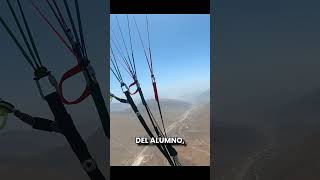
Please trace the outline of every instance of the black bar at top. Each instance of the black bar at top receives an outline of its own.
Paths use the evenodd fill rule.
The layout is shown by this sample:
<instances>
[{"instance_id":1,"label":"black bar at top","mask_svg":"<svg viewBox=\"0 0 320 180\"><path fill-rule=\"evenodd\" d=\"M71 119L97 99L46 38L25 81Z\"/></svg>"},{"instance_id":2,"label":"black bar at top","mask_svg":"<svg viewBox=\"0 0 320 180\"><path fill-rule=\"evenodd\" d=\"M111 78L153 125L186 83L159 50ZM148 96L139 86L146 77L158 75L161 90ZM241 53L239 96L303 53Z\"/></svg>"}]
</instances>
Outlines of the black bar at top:
<instances>
[{"instance_id":1,"label":"black bar at top","mask_svg":"<svg viewBox=\"0 0 320 180\"><path fill-rule=\"evenodd\" d=\"M110 0L110 8L111 14L210 14L210 0Z\"/></svg>"}]
</instances>

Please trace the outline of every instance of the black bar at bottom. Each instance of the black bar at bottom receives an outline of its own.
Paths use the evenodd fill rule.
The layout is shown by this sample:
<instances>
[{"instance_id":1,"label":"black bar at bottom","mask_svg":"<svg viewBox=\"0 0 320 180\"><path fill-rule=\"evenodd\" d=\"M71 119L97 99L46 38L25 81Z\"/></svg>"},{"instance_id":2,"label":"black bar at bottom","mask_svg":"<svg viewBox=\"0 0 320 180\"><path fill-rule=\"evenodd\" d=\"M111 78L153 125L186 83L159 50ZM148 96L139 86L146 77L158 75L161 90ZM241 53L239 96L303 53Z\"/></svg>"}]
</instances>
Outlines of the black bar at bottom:
<instances>
[{"instance_id":1,"label":"black bar at bottom","mask_svg":"<svg viewBox=\"0 0 320 180\"><path fill-rule=\"evenodd\" d=\"M129 166L112 166L110 167L111 171L110 179L131 179L148 180L152 179L153 180L157 179L166 180L180 180L184 179L201 180L209 180L210 178L210 166L184 166L180 167L160 166L139 166L135 167Z\"/></svg>"}]
</instances>

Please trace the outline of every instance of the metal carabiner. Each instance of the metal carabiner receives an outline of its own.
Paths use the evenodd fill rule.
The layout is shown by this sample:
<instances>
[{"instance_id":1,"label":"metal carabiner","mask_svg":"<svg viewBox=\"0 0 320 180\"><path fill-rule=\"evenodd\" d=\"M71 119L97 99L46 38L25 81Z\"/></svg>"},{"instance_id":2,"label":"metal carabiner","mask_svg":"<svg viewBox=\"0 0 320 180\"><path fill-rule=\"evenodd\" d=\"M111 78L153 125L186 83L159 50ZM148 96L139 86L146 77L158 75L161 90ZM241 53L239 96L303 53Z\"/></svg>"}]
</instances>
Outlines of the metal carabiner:
<instances>
[{"instance_id":1,"label":"metal carabiner","mask_svg":"<svg viewBox=\"0 0 320 180\"><path fill-rule=\"evenodd\" d=\"M122 92L130 91L129 90L129 89L127 85L123 82L121 82L121 86Z\"/></svg>"}]
</instances>

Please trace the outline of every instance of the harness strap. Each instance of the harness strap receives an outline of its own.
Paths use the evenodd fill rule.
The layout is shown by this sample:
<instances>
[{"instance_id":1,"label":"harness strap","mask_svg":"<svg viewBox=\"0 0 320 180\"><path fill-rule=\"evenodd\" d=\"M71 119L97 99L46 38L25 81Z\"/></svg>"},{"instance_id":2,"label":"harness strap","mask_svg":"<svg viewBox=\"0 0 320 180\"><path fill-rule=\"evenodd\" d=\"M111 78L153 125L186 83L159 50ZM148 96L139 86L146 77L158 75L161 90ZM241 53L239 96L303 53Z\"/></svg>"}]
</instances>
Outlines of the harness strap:
<instances>
[{"instance_id":1,"label":"harness strap","mask_svg":"<svg viewBox=\"0 0 320 180\"><path fill-rule=\"evenodd\" d=\"M110 94L110 96L114 98L120 102L123 103L127 103L129 102L125 99L120 98L114 95L115 94Z\"/></svg>"},{"instance_id":2,"label":"harness strap","mask_svg":"<svg viewBox=\"0 0 320 180\"><path fill-rule=\"evenodd\" d=\"M93 159L89 152L86 144L77 130L75 126L71 117L66 110L57 91L46 96L45 99L47 102L53 114L59 128L67 140L73 151L76 155L82 165L86 165L88 161ZM105 179L99 168L96 166L91 166L95 168L91 169L92 168L86 168L86 166L83 166L84 169L89 177L93 180L105 180Z\"/></svg>"},{"instance_id":3,"label":"harness strap","mask_svg":"<svg viewBox=\"0 0 320 180\"><path fill-rule=\"evenodd\" d=\"M33 117L29 115L18 110L14 112L14 115L21 120L32 127L34 129L45 131L52 132L52 131L59 132L57 125L58 124L54 121L38 117Z\"/></svg>"}]
</instances>

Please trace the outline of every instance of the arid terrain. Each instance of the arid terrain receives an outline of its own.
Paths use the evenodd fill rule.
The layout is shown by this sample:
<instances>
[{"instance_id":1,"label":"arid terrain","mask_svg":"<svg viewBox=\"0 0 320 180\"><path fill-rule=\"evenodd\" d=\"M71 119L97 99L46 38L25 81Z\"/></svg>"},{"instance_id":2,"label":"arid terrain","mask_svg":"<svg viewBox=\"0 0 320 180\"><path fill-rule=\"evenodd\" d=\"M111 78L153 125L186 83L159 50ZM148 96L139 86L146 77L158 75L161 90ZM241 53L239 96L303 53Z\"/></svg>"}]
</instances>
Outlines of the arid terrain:
<instances>
[{"instance_id":1,"label":"arid terrain","mask_svg":"<svg viewBox=\"0 0 320 180\"><path fill-rule=\"evenodd\" d=\"M33 131L26 131L24 132L16 132L1 134L1 138L2 147L7 146L5 151L1 151L0 162L0 170L1 178L7 179L18 180L25 178L39 180L47 179L50 180L54 180L58 179L63 180L75 179L82 180L87 180L88 178L86 174L83 170L78 160L73 153L70 148L65 142L63 136L59 135L48 134L41 138L38 136L44 134ZM105 138L102 130L98 130L86 140L89 149L98 163L103 173L106 173L106 158L107 146L100 146ZM21 148L21 138L12 139L11 144L8 145L4 140L8 140L8 137L14 137L12 136L22 137L18 135L24 135L25 138L33 141L24 142L25 148ZM55 141L63 142L56 146L48 145L48 143L55 143ZM14 146L20 147L19 151L15 150L10 152L8 147L14 150Z\"/></svg>"},{"instance_id":2,"label":"arid terrain","mask_svg":"<svg viewBox=\"0 0 320 180\"><path fill-rule=\"evenodd\" d=\"M265 105L263 110L257 107L247 106L242 109L238 108L230 108L224 112L229 115L225 122L215 122L215 158L216 162L215 171L215 178L219 180L281 180L292 180L305 179L312 180L319 179L320 175L319 170L320 161L319 154L320 146L318 142L320 135L320 124L319 120L320 114L320 91L317 89L304 95L296 97L289 101L281 102L278 100L274 100L275 104L273 107ZM222 115L226 118L227 116L221 112L216 114ZM250 108L251 111L245 111Z\"/></svg>"},{"instance_id":3,"label":"arid terrain","mask_svg":"<svg viewBox=\"0 0 320 180\"><path fill-rule=\"evenodd\" d=\"M161 101L165 122L167 134L171 137L181 137L186 141L187 145L178 145L174 146L178 152L178 156L180 163L184 166L205 166L210 164L210 110L209 97L204 101L193 103L189 103L177 100L171 100L167 99ZM145 136L146 134L144 130L135 116L130 109L120 111L112 112L112 105L111 108L111 165L142 166L164 166L169 165L158 149L154 146L139 146L135 144L135 137L140 136ZM153 113L159 121L159 118L157 107L154 101L149 101L150 106ZM143 107L144 106L138 105L144 117L147 117ZM149 122L148 117L145 121ZM120 109L117 104L117 109Z\"/></svg>"}]
</instances>

